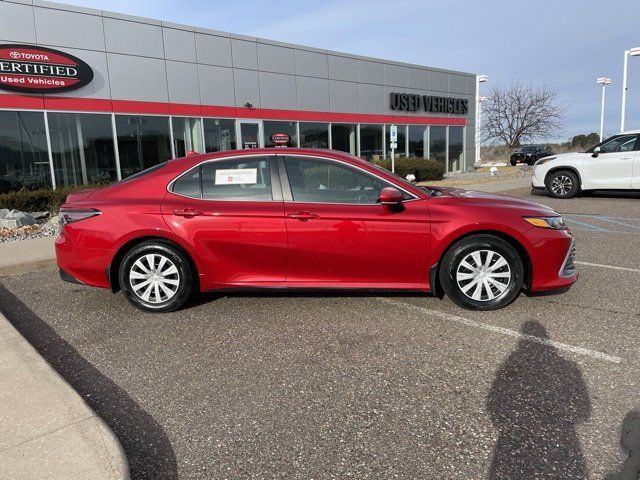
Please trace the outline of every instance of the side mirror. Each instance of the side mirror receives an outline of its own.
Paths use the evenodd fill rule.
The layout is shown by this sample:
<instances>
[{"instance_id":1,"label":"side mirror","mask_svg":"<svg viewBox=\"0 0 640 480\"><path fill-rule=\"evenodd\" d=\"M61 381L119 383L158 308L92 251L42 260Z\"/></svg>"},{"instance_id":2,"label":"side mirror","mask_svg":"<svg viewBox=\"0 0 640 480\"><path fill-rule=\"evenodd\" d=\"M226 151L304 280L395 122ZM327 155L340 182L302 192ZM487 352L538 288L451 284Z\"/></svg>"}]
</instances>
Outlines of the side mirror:
<instances>
[{"instance_id":1,"label":"side mirror","mask_svg":"<svg viewBox=\"0 0 640 480\"><path fill-rule=\"evenodd\" d=\"M592 157L597 158L601 150L599 146L597 147L595 147L593 152Z\"/></svg>"},{"instance_id":2,"label":"side mirror","mask_svg":"<svg viewBox=\"0 0 640 480\"><path fill-rule=\"evenodd\" d=\"M397 205L402 203L403 195L398 189L391 187L383 188L380 194L379 200L382 205Z\"/></svg>"}]
</instances>

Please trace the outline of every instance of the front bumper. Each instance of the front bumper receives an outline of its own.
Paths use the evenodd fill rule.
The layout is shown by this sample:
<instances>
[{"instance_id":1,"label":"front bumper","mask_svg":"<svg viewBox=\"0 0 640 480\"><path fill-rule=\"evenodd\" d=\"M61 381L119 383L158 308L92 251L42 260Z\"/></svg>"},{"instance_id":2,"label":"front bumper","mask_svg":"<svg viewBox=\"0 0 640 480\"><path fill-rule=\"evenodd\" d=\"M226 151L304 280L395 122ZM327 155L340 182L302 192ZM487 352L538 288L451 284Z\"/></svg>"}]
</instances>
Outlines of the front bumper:
<instances>
[{"instance_id":1,"label":"front bumper","mask_svg":"<svg viewBox=\"0 0 640 480\"><path fill-rule=\"evenodd\" d=\"M546 188L546 186L544 182L544 176L540 170L541 169L538 169L534 168L532 178L532 186L533 188L542 189Z\"/></svg>"},{"instance_id":2,"label":"front bumper","mask_svg":"<svg viewBox=\"0 0 640 480\"><path fill-rule=\"evenodd\" d=\"M537 292L566 289L578 280L579 275L575 265L575 258L576 248L574 239L568 230L552 231L544 229L537 229L529 232L534 238L534 247L531 253L532 275L530 291Z\"/></svg>"}]
</instances>

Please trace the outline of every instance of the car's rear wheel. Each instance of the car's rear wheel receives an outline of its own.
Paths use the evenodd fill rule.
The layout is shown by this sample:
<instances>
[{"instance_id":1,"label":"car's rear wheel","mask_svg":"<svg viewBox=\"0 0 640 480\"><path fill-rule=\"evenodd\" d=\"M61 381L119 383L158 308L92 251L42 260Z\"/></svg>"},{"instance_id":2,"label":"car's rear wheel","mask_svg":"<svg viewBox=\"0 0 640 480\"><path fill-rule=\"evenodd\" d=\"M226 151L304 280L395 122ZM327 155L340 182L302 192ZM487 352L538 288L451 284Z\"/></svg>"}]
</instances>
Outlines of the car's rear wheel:
<instances>
[{"instance_id":1,"label":"car's rear wheel","mask_svg":"<svg viewBox=\"0 0 640 480\"><path fill-rule=\"evenodd\" d=\"M546 182L546 187L547 191L552 197L566 199L574 197L579 193L580 189L579 181L577 175L573 172L569 170L560 170L548 175Z\"/></svg>"},{"instance_id":2,"label":"car's rear wheel","mask_svg":"<svg viewBox=\"0 0 640 480\"><path fill-rule=\"evenodd\" d=\"M493 235L476 235L463 239L452 246L443 258L440 269L440 281L444 290L451 300L461 307L474 310L493 310L502 308L511 303L518 295L522 287L524 276L524 269L522 261L517 251L507 242Z\"/></svg>"},{"instance_id":3,"label":"car's rear wheel","mask_svg":"<svg viewBox=\"0 0 640 480\"><path fill-rule=\"evenodd\" d=\"M155 312L167 312L176 310L183 306L194 291L194 272L189 260L183 252L168 242L160 240L151 240L138 244L126 253L120 265L119 276L120 285L127 300L141 310Z\"/></svg>"}]
</instances>

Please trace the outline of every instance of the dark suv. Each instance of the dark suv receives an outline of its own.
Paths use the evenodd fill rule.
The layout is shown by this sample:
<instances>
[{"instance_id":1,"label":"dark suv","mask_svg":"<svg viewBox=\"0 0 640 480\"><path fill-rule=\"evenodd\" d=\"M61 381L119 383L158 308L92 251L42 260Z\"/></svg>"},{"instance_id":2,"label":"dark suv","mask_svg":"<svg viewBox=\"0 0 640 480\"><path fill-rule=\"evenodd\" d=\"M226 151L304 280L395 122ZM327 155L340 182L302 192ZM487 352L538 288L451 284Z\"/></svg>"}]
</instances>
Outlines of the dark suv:
<instances>
[{"instance_id":1,"label":"dark suv","mask_svg":"<svg viewBox=\"0 0 640 480\"><path fill-rule=\"evenodd\" d=\"M555 154L542 145L526 145L521 147L511 154L510 163L513 167L519 162L527 163L529 165L533 165L538 159Z\"/></svg>"}]
</instances>

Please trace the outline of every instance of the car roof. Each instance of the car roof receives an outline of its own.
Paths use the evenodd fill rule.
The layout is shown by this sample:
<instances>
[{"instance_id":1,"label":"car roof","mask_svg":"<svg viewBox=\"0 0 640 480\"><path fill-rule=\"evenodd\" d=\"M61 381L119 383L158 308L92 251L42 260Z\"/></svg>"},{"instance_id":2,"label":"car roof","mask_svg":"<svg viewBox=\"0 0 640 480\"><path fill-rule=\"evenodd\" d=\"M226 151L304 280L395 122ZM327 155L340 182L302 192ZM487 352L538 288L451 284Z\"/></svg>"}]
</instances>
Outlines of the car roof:
<instances>
[{"instance_id":1,"label":"car roof","mask_svg":"<svg viewBox=\"0 0 640 480\"><path fill-rule=\"evenodd\" d=\"M302 155L319 156L337 159L358 165L367 165L369 162L341 151L326 149L296 148L297 147L273 147L269 148L259 148L235 150L229 150L199 154L194 154L183 157L170 160L170 162L180 162L185 161L189 163L193 162L194 164L201 161L229 157L249 156L262 155L290 155L295 154Z\"/></svg>"}]
</instances>

